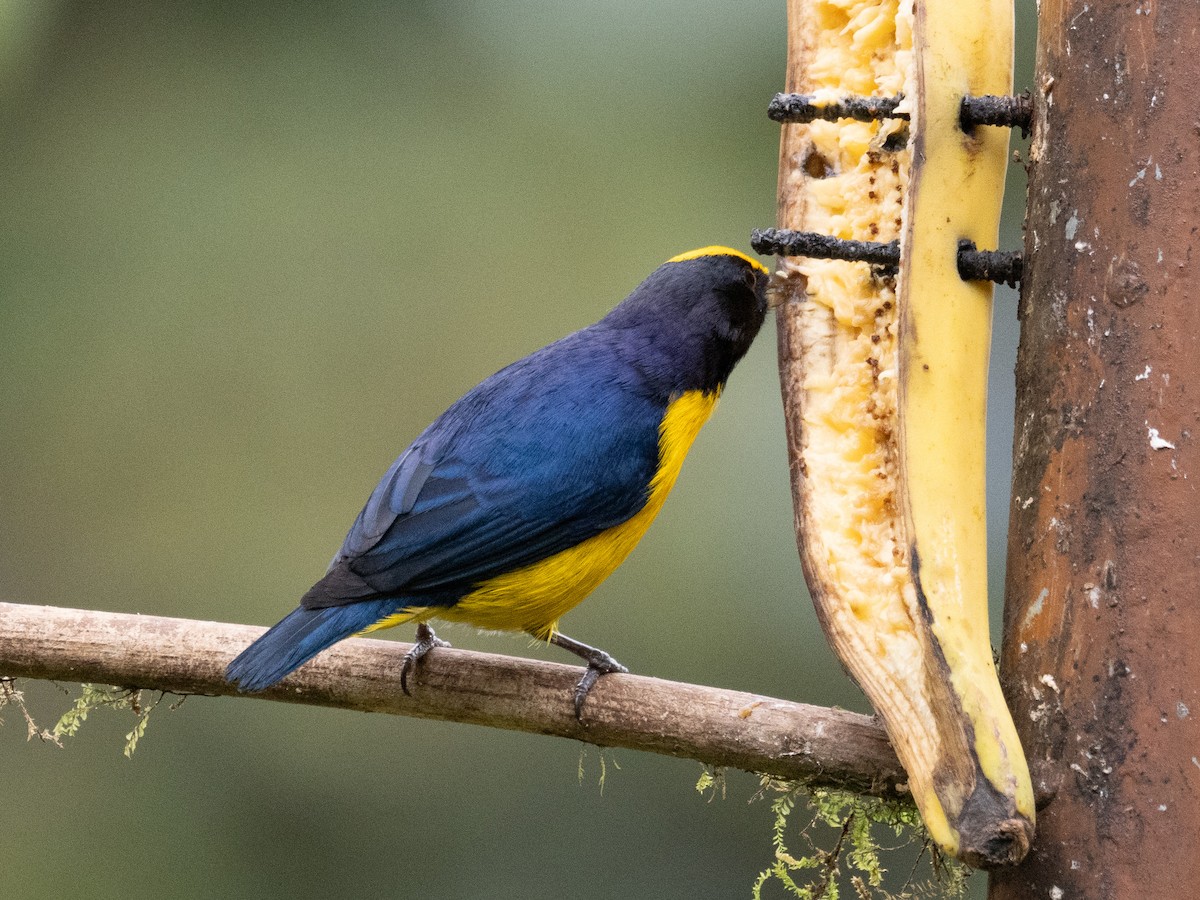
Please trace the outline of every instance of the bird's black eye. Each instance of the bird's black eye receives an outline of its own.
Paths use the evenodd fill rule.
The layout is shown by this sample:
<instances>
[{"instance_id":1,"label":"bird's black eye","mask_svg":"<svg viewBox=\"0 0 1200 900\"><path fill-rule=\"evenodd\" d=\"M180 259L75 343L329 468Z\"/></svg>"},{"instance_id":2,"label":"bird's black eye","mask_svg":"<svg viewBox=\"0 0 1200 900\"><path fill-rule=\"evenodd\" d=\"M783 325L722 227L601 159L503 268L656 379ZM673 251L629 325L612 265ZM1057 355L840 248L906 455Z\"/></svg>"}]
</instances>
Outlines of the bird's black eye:
<instances>
[{"instance_id":1,"label":"bird's black eye","mask_svg":"<svg viewBox=\"0 0 1200 900\"><path fill-rule=\"evenodd\" d=\"M758 275L758 272L754 269L749 268L743 271L743 280L747 288L752 292L756 291Z\"/></svg>"}]
</instances>

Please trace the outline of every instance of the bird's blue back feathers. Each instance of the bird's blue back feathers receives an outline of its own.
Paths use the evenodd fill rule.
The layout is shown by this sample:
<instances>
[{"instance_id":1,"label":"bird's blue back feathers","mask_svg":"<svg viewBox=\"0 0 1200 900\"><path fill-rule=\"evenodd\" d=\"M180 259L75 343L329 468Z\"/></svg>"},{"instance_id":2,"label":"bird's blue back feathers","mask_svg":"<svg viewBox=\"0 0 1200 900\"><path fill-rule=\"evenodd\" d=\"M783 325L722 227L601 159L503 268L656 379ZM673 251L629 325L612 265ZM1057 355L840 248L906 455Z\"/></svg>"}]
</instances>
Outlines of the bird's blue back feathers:
<instances>
[{"instance_id":1,"label":"bird's blue back feathers","mask_svg":"<svg viewBox=\"0 0 1200 900\"><path fill-rule=\"evenodd\" d=\"M480 384L439 417L385 475L347 536L328 577L301 601L311 608L358 601L369 596L403 596L416 605L448 605L483 580L543 559L628 519L641 508L658 463L658 430L668 399L649 396L637 386L619 383L620 362L612 335L583 330L518 361Z\"/></svg>"}]
</instances>

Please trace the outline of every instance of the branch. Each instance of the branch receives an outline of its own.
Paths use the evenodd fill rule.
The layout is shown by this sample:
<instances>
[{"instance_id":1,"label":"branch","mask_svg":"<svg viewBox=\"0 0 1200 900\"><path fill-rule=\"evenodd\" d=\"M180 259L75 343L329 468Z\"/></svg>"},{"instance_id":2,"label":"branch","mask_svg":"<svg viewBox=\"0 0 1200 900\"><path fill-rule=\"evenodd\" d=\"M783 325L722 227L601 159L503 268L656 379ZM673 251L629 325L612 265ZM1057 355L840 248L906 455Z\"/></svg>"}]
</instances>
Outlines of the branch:
<instances>
[{"instance_id":1,"label":"branch","mask_svg":"<svg viewBox=\"0 0 1200 900\"><path fill-rule=\"evenodd\" d=\"M276 686L258 695L239 695L222 677L228 661L265 630L257 627L181 619L0 603L0 675L95 683L216 696L251 696L273 700L460 722L571 738L597 745L643 750L864 793L896 795L905 778L881 726L868 716L754 695L633 675L605 675L588 696L582 725L573 716L572 693L580 669L566 665L451 649L436 649L421 661L412 696L405 696L399 687L399 662L410 644L359 638L335 645Z\"/></svg>"}]
</instances>

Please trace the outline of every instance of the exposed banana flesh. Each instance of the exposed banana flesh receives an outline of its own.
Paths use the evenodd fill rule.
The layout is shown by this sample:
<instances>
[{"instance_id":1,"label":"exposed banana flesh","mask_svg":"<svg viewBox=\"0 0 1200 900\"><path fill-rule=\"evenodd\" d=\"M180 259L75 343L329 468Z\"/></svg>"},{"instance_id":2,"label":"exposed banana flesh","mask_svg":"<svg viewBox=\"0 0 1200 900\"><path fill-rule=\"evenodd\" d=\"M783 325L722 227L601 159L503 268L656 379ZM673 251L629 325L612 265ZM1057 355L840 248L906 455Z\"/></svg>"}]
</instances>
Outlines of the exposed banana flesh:
<instances>
[{"instance_id":1,"label":"exposed banana flesh","mask_svg":"<svg viewBox=\"0 0 1200 900\"><path fill-rule=\"evenodd\" d=\"M776 277L781 363L801 557L818 613L835 651L876 708L909 775L910 788L932 837L948 852L975 866L1001 866L1023 859L1033 835L1034 803L1027 767L993 664L988 628L984 464L986 389L992 285L960 280L955 264L959 238L995 248L1007 158L1007 131L981 127L965 134L957 122L962 96L1011 92L1012 8L1006 0L789 0L789 91L825 98L902 95L905 120L817 122L785 126L781 150L779 226L849 239L902 242L899 272L884 272L863 263L792 258L782 260Z\"/></svg>"}]
</instances>

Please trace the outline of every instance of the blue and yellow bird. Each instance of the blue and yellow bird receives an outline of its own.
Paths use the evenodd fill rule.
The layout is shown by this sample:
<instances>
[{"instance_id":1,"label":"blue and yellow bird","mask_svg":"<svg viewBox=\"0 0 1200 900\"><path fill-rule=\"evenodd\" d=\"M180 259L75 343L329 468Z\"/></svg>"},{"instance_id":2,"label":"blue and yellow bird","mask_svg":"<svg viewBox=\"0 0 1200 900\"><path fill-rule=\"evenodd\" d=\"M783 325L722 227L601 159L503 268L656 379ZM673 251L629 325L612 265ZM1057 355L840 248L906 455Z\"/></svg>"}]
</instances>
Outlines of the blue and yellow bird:
<instances>
[{"instance_id":1,"label":"blue and yellow bird","mask_svg":"<svg viewBox=\"0 0 1200 900\"><path fill-rule=\"evenodd\" d=\"M416 621L418 640L403 662L400 682L407 693L410 669L432 648L445 645L426 623L435 618L492 630L525 632L579 655L588 666L574 693L577 716L590 688L602 674L627 670L606 653L560 633L558 621L609 576L634 548L662 507L695 437L714 409L726 381L765 319L767 270L752 258L727 247L711 246L676 256L658 268L603 319L506 367L471 390L434 421L390 467L360 513L324 577L301 598L300 605L231 662L225 677L244 691L263 691L330 645L355 634Z\"/></svg>"}]
</instances>

